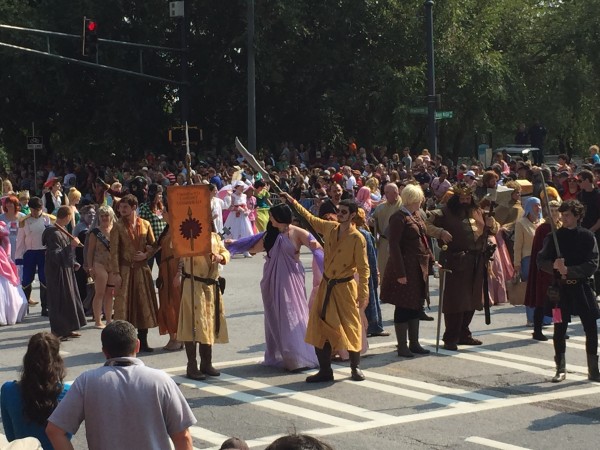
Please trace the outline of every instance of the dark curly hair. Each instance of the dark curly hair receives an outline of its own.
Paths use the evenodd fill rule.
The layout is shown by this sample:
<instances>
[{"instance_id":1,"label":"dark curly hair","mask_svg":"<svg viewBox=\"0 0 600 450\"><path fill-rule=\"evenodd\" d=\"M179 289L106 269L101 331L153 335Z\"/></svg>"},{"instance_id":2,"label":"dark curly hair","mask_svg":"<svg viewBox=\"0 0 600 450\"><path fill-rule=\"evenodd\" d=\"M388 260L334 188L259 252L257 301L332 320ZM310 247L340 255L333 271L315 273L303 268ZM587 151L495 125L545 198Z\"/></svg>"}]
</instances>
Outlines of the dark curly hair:
<instances>
[{"instance_id":1,"label":"dark curly hair","mask_svg":"<svg viewBox=\"0 0 600 450\"><path fill-rule=\"evenodd\" d=\"M23 399L23 408L24 416L32 422L41 425L45 425L49 416L57 406L59 397L63 388L63 383L66 373L63 360L59 353L60 347L60 340L52 334L47 332L40 332L30 338L26 354L23 359L23 367L19 384Z\"/></svg>"}]
</instances>

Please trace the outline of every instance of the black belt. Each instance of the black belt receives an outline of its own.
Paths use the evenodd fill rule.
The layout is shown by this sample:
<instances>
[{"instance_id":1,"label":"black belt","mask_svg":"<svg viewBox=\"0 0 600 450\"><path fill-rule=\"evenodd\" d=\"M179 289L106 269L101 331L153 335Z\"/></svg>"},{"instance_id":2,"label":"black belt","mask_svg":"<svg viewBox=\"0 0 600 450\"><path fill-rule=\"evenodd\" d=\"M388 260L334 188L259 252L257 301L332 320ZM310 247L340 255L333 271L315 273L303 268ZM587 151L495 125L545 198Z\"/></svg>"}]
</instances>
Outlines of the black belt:
<instances>
[{"instance_id":1,"label":"black belt","mask_svg":"<svg viewBox=\"0 0 600 450\"><path fill-rule=\"evenodd\" d=\"M211 285L215 286L213 290L214 290L215 316L215 334L217 338L220 330L220 297L221 293L220 288L220 284L218 279L204 278L196 276L193 276L194 281L198 281L207 285ZM182 271L182 279L190 279L193 277L189 274ZM193 303L195 299L192 298L192 307L194 307Z\"/></svg>"},{"instance_id":2,"label":"black belt","mask_svg":"<svg viewBox=\"0 0 600 450\"><path fill-rule=\"evenodd\" d=\"M326 292L322 308L321 315L321 320L325 320L326 315L326 311L329 303L332 290L335 285L348 282L354 279L353 275L349 277L338 279L329 279L327 276L323 275L323 279L327 282Z\"/></svg>"},{"instance_id":3,"label":"black belt","mask_svg":"<svg viewBox=\"0 0 600 450\"><path fill-rule=\"evenodd\" d=\"M589 280L587 279L565 279L559 278L561 279L558 279L559 284L563 286L571 286L581 284L585 284L589 282Z\"/></svg>"}]
</instances>

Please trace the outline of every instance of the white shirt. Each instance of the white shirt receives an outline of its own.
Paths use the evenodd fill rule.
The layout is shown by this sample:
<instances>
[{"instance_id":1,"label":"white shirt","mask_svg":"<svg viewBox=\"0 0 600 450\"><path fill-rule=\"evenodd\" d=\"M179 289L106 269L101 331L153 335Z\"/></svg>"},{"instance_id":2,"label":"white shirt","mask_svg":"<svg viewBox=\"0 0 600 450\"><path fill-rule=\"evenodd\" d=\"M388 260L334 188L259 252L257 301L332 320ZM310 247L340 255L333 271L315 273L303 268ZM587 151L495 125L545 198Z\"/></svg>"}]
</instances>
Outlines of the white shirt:
<instances>
[{"instance_id":1,"label":"white shirt","mask_svg":"<svg viewBox=\"0 0 600 450\"><path fill-rule=\"evenodd\" d=\"M46 248L42 243L42 237L44 230L52 224L50 217L43 213L40 217L36 218L30 216L19 223L19 228L17 234L17 248L15 254L15 259L22 259L24 254L28 250L42 250Z\"/></svg>"}]
</instances>

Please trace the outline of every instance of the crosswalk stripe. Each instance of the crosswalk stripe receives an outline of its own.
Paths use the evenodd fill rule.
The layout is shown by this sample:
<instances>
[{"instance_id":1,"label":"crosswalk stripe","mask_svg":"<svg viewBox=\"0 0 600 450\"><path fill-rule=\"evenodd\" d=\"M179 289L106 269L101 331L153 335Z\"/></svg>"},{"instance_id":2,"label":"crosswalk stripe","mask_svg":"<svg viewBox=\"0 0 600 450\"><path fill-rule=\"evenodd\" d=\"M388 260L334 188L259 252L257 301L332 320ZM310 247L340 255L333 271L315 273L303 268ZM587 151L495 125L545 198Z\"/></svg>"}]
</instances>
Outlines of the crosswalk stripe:
<instances>
[{"instance_id":1,"label":"crosswalk stripe","mask_svg":"<svg viewBox=\"0 0 600 450\"><path fill-rule=\"evenodd\" d=\"M504 337L516 339L521 340L525 339L521 334L517 333L511 333L502 332L498 333L494 333L494 335ZM585 350L585 345L572 342L570 338L566 343L567 348L571 348L581 350ZM546 345L553 345L553 341L550 339L547 341L536 341L541 344Z\"/></svg>"},{"instance_id":2,"label":"crosswalk stripe","mask_svg":"<svg viewBox=\"0 0 600 450\"><path fill-rule=\"evenodd\" d=\"M366 419L377 420L389 417L389 415L373 411L367 409L309 394L306 393L269 385L256 381L229 375L221 373L220 380L246 387L252 389L259 390L273 394L286 397L294 400L312 405L318 405L319 407L326 408L351 415L354 415Z\"/></svg>"},{"instance_id":3,"label":"crosswalk stripe","mask_svg":"<svg viewBox=\"0 0 600 450\"><path fill-rule=\"evenodd\" d=\"M478 444L489 447L502 450L529 450L527 448L501 442L485 438L474 436L472 436L464 440L467 442Z\"/></svg>"},{"instance_id":4,"label":"crosswalk stripe","mask_svg":"<svg viewBox=\"0 0 600 450\"><path fill-rule=\"evenodd\" d=\"M181 376L176 375L172 377L179 385L196 389L213 394L217 396L226 397L242 402L258 406L280 412L327 424L339 426L355 424L359 422L341 418L309 409L269 399L265 397L249 394L245 392L241 392L231 389L198 381L190 380Z\"/></svg>"}]
</instances>

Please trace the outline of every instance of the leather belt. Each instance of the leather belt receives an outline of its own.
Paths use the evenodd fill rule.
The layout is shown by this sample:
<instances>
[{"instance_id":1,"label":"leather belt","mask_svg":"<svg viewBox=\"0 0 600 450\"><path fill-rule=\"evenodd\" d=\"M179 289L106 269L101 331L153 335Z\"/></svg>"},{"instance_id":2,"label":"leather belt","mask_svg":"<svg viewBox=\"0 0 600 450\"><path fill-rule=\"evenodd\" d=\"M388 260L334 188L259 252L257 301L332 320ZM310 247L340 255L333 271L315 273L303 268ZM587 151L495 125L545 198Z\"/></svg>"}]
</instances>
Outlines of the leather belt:
<instances>
[{"instance_id":1,"label":"leather belt","mask_svg":"<svg viewBox=\"0 0 600 450\"><path fill-rule=\"evenodd\" d=\"M204 278L196 276L193 276L194 281L214 286L213 290L214 290L215 317L215 334L217 338L220 330L220 297L221 293L220 288L220 284L218 279ZM187 272L182 272L182 276L183 280L192 278L191 274L185 273ZM194 301L196 299L192 299L192 308Z\"/></svg>"},{"instance_id":2,"label":"leather belt","mask_svg":"<svg viewBox=\"0 0 600 450\"><path fill-rule=\"evenodd\" d=\"M324 275L323 274L323 278L327 283L326 293L324 299L321 314L321 320L325 320L326 315L326 311L329 303L332 290L335 285L348 282L354 279L353 275L349 277L338 279L331 279Z\"/></svg>"}]
</instances>

